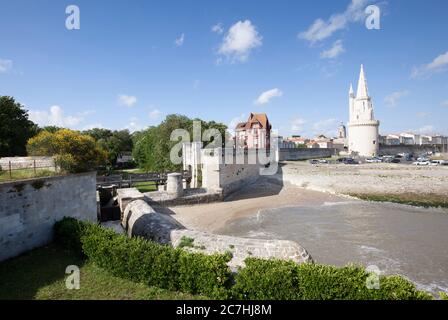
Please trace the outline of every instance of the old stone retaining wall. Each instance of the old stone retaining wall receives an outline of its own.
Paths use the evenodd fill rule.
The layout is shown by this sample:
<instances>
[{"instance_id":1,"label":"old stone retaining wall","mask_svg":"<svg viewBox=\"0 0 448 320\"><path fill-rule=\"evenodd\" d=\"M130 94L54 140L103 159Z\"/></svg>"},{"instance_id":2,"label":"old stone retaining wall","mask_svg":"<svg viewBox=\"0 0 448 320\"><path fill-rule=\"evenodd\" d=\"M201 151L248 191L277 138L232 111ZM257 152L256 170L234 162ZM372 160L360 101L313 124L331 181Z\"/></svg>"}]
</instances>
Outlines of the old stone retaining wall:
<instances>
[{"instance_id":1,"label":"old stone retaining wall","mask_svg":"<svg viewBox=\"0 0 448 320\"><path fill-rule=\"evenodd\" d=\"M281 148L279 151L279 161L290 161L305 160L317 158L321 158L330 157L336 154L336 149L330 148Z\"/></svg>"},{"instance_id":2,"label":"old stone retaining wall","mask_svg":"<svg viewBox=\"0 0 448 320\"><path fill-rule=\"evenodd\" d=\"M442 152L444 148L440 145L441 146L425 145L380 145L379 150L379 154L386 155L395 155L401 153L407 153L417 155L428 152Z\"/></svg>"},{"instance_id":3,"label":"old stone retaining wall","mask_svg":"<svg viewBox=\"0 0 448 320\"><path fill-rule=\"evenodd\" d=\"M4 183L0 183L0 261L4 260L36 247L42 246L52 240L54 223L65 216L72 217L82 220L97 221L96 178L96 172L91 172L76 175L62 176L23 180Z\"/></svg>"},{"instance_id":4,"label":"old stone retaining wall","mask_svg":"<svg viewBox=\"0 0 448 320\"><path fill-rule=\"evenodd\" d=\"M178 247L187 240L191 242L188 246L183 246L183 249L194 252L201 252L207 254L232 252L232 259L229 263L230 267L235 270L238 266L243 266L245 258L250 257L266 258L264 259L274 258L294 261L298 263L308 262L312 261L311 257L303 247L293 241L253 239L219 235L187 229L172 217L166 214L159 213L150 206L144 200L136 200L129 203L126 207L123 216L122 225L125 229L128 236L139 236L163 244L170 244L175 247Z\"/></svg>"},{"instance_id":5,"label":"old stone retaining wall","mask_svg":"<svg viewBox=\"0 0 448 320\"><path fill-rule=\"evenodd\" d=\"M254 183L260 176L265 166L263 160L260 160L257 150L242 151L242 154L238 154L232 149L228 149L217 148L209 155L210 150L203 150L201 154L202 170L202 186L208 190L221 192L225 196L238 190L249 184Z\"/></svg>"}]
</instances>

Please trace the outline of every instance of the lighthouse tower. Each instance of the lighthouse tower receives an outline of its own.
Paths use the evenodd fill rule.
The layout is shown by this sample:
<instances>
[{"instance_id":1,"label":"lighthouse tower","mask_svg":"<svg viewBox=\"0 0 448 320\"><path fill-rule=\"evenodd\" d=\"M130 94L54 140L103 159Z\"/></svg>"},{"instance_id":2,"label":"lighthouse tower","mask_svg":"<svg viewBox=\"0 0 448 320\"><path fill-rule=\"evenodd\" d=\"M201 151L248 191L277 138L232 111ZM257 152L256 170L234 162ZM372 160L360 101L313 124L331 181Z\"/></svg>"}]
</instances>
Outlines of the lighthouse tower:
<instances>
[{"instance_id":1,"label":"lighthouse tower","mask_svg":"<svg viewBox=\"0 0 448 320\"><path fill-rule=\"evenodd\" d=\"M356 96L355 97L352 85L350 85L349 96L349 115L348 131L349 151L356 153L361 156L377 156L379 149L378 133L379 131L379 121L374 119L373 107L371 99L368 92L367 82L365 77L363 65L361 67Z\"/></svg>"}]
</instances>

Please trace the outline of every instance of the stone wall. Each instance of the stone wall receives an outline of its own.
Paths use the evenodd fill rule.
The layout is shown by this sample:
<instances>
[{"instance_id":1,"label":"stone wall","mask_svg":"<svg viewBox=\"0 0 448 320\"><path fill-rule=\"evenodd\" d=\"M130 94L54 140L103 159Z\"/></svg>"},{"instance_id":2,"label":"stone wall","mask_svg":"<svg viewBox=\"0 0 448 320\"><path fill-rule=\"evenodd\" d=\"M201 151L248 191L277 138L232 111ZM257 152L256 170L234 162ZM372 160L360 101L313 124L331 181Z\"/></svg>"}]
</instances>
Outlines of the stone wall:
<instances>
[{"instance_id":1,"label":"stone wall","mask_svg":"<svg viewBox=\"0 0 448 320\"><path fill-rule=\"evenodd\" d=\"M143 200L136 200L129 203L126 207L123 216L122 225L125 229L128 237L137 236L142 237L163 244L169 244L175 247L179 247L183 243L183 250L208 254L231 252L232 258L228 265L234 270L239 266L244 266L244 260L248 257L254 257L267 259L274 258L294 261L298 263L311 262L312 259L306 250L298 244L292 241L243 238L213 234L204 232L186 229L179 222L169 215L157 212ZM185 247L185 242L190 243Z\"/></svg>"},{"instance_id":2,"label":"stone wall","mask_svg":"<svg viewBox=\"0 0 448 320\"><path fill-rule=\"evenodd\" d=\"M96 172L75 175L30 179L4 183L0 183L0 261L13 257L28 250L44 245L52 240L54 223L66 216L89 221L97 221Z\"/></svg>"},{"instance_id":3,"label":"stone wall","mask_svg":"<svg viewBox=\"0 0 448 320\"><path fill-rule=\"evenodd\" d=\"M401 153L408 153L412 154L417 155L428 152L439 152L443 151L442 146L424 145L380 145L379 152L379 154L384 155L395 155Z\"/></svg>"},{"instance_id":4,"label":"stone wall","mask_svg":"<svg viewBox=\"0 0 448 320\"><path fill-rule=\"evenodd\" d=\"M317 158L321 158L330 157L336 154L336 149L330 148L281 148L279 152L279 161L290 161L305 160Z\"/></svg>"},{"instance_id":5,"label":"stone wall","mask_svg":"<svg viewBox=\"0 0 448 320\"><path fill-rule=\"evenodd\" d=\"M254 183L260 176L264 168L263 159L260 160L256 150L244 151L240 154L236 154L232 149L225 149L217 148L210 155L208 150L203 150L201 155L202 167L202 184L204 188L214 191L220 191L225 196L238 190L249 184Z\"/></svg>"}]
</instances>

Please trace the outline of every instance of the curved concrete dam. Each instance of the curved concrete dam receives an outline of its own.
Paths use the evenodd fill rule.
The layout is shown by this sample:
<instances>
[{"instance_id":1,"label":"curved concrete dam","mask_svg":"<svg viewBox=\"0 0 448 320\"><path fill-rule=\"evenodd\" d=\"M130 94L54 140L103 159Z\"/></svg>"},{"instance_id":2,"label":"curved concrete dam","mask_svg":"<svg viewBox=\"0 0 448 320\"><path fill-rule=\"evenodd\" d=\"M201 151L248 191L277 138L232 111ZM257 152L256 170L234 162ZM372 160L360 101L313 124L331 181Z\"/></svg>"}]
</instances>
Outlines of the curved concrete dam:
<instances>
[{"instance_id":1,"label":"curved concrete dam","mask_svg":"<svg viewBox=\"0 0 448 320\"><path fill-rule=\"evenodd\" d=\"M354 200L343 202L337 202L314 206L294 206L259 211L252 216L231 221L226 227L218 231L221 234L245 237L292 240L304 246L316 262L341 266L351 262L369 266L377 266L383 274L400 274L410 279L420 288L431 292L448 291L448 209L428 209L388 203L377 203Z\"/></svg>"}]
</instances>

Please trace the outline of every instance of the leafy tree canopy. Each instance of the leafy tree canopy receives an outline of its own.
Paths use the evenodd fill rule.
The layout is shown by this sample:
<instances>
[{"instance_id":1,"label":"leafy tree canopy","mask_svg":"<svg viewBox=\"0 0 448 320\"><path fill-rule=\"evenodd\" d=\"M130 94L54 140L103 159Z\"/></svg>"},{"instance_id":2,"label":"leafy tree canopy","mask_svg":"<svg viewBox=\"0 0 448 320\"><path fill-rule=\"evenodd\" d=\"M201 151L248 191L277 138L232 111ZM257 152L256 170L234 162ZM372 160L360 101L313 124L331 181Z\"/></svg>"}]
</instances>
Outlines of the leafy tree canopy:
<instances>
[{"instance_id":1,"label":"leafy tree canopy","mask_svg":"<svg viewBox=\"0 0 448 320\"><path fill-rule=\"evenodd\" d=\"M223 124L212 121L209 122L198 119L191 119L182 115L173 114L168 116L160 125L151 127L143 131L137 132L133 134L134 138L133 158L138 162L139 167L147 171L155 171L159 172L168 171L177 171L181 170L182 166L173 164L170 159L170 152L172 148L179 141L170 141L171 133L176 129L185 129L189 134L191 140L193 137L193 121L201 121L201 129L202 133L207 129L213 128L218 130L221 135L223 144L228 137L226 131L227 127Z\"/></svg>"},{"instance_id":2,"label":"leafy tree canopy","mask_svg":"<svg viewBox=\"0 0 448 320\"><path fill-rule=\"evenodd\" d=\"M67 129L62 129L53 133L43 130L39 134L28 141L27 148L29 154L35 156L55 156L56 162L62 170L72 173L84 172L94 170L100 165L104 164L107 157L107 153L91 136L82 134L78 132Z\"/></svg>"},{"instance_id":3,"label":"leafy tree canopy","mask_svg":"<svg viewBox=\"0 0 448 320\"><path fill-rule=\"evenodd\" d=\"M0 157L9 156L22 156L26 155L26 146L27 140L36 134L38 129L36 124L28 119L28 113L21 104L15 101L14 98L7 96L0 96Z\"/></svg>"},{"instance_id":4,"label":"leafy tree canopy","mask_svg":"<svg viewBox=\"0 0 448 320\"><path fill-rule=\"evenodd\" d=\"M100 146L108 152L108 159L109 163L114 164L116 163L116 160L120 153L124 152L128 152L132 151L133 145L133 141L132 136L128 130L124 130L114 131L106 129L100 128L95 128L82 132L92 137L97 141Z\"/></svg>"}]
</instances>

